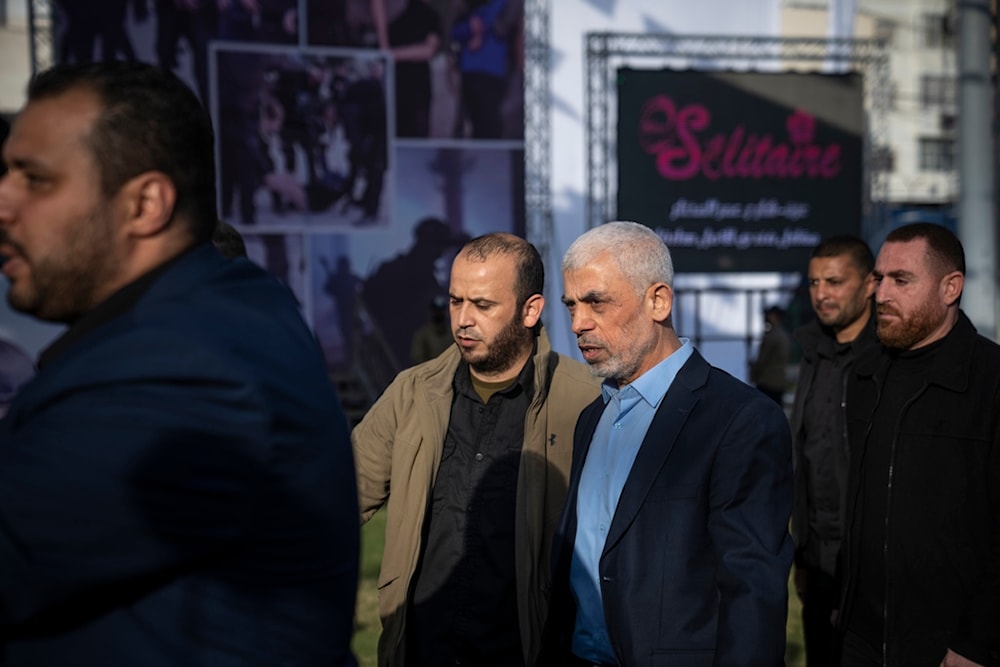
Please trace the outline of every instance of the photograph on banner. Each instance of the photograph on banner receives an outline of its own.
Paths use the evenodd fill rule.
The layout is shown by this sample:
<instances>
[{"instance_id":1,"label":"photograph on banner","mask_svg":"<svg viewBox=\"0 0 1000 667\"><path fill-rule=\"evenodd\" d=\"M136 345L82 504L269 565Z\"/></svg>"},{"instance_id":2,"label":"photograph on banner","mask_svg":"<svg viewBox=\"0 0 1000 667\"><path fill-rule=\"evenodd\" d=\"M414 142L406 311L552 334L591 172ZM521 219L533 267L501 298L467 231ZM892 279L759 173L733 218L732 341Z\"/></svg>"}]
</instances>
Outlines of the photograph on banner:
<instances>
[{"instance_id":1,"label":"photograph on banner","mask_svg":"<svg viewBox=\"0 0 1000 667\"><path fill-rule=\"evenodd\" d=\"M124 59L155 63L176 73L197 91L204 102L208 99L207 57L211 40L293 45L299 44L299 22L298 0L264 0L219 2L215 0L123 0L92 2L80 0L62 0L53 3L53 44L56 63Z\"/></svg>"},{"instance_id":2,"label":"photograph on banner","mask_svg":"<svg viewBox=\"0 0 1000 667\"><path fill-rule=\"evenodd\" d=\"M212 110L217 133L220 215L239 228L253 227L273 231L290 228L305 229L386 228L391 221L390 121L385 91L386 80L392 77L386 59L377 52L272 47L216 41L211 48L210 69Z\"/></svg>"},{"instance_id":3,"label":"photograph on banner","mask_svg":"<svg viewBox=\"0 0 1000 667\"><path fill-rule=\"evenodd\" d=\"M524 27L524 0L347 0L339 2L308 0L306 13L307 43L311 46L343 46L380 49L391 54L395 67L396 136L402 138L523 139Z\"/></svg>"},{"instance_id":4,"label":"photograph on banner","mask_svg":"<svg viewBox=\"0 0 1000 667\"><path fill-rule=\"evenodd\" d=\"M523 175L523 151L519 148L504 148L454 145L443 147L398 147L395 158L408 177L401 180L395 203L395 225L390 232L374 231L311 235L312 288L314 296L312 322L333 369L351 361L349 340L376 341L392 375L412 364L413 335L428 321L430 304L448 294L451 264L460 247L471 238L491 231L504 231L525 235ZM355 298L355 312L344 303ZM363 327L351 336L351 324Z\"/></svg>"},{"instance_id":5,"label":"photograph on banner","mask_svg":"<svg viewBox=\"0 0 1000 667\"><path fill-rule=\"evenodd\" d=\"M359 352L355 347L359 336L371 337L373 333L367 323L368 318L360 312L359 294L362 280L352 262L349 235L319 233L310 235L310 277L312 298L310 318L315 335L322 348L330 372L353 372Z\"/></svg>"},{"instance_id":6,"label":"photograph on banner","mask_svg":"<svg viewBox=\"0 0 1000 667\"><path fill-rule=\"evenodd\" d=\"M268 271L291 290L305 319L309 321L310 310L307 283L308 261L306 236L300 233L278 234L250 232L242 234L248 258Z\"/></svg>"},{"instance_id":7,"label":"photograph on banner","mask_svg":"<svg viewBox=\"0 0 1000 667\"><path fill-rule=\"evenodd\" d=\"M847 74L683 71L620 68L617 73L617 218L638 221L656 229L670 248L678 272L771 272L800 271L808 262L811 249L823 238L834 234L861 233L865 175L862 163L864 125L863 80L859 72Z\"/></svg>"}]
</instances>

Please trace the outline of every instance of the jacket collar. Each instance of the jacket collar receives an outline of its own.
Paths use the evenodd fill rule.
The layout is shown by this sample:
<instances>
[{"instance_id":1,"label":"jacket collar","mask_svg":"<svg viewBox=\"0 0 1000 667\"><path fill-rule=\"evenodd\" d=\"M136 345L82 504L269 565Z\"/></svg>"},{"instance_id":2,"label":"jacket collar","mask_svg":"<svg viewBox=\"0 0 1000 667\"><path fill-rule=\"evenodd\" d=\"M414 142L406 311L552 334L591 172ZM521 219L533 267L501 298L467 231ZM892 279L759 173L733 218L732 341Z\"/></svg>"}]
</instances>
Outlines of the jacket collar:
<instances>
[{"instance_id":1,"label":"jacket collar","mask_svg":"<svg viewBox=\"0 0 1000 667\"><path fill-rule=\"evenodd\" d=\"M457 345L451 345L448 349L437 357L422 364L416 368L430 394L450 398L452 389L452 380L461 361L461 355ZM552 354L550 342L544 327L540 325L535 344L535 353L532 359L534 366L533 404L538 404L546 398L550 379L558 362L557 355Z\"/></svg>"},{"instance_id":2,"label":"jacket collar","mask_svg":"<svg viewBox=\"0 0 1000 667\"><path fill-rule=\"evenodd\" d=\"M817 357L820 346L823 341L830 341L835 347L836 343L835 336L831 328L822 325L818 319L814 318L805 324L797 328L793 333L793 337L800 345L803 357L813 362ZM850 344L854 350L855 354L877 341L876 330L876 318L873 305L867 324Z\"/></svg>"},{"instance_id":3,"label":"jacket collar","mask_svg":"<svg viewBox=\"0 0 1000 667\"><path fill-rule=\"evenodd\" d=\"M929 362L926 371L928 383L938 385L953 391L962 391L967 388L972 361L974 343L978 335L974 326L965 314L960 309L958 319L954 327L945 337L939 354L935 354ZM862 377L883 376L891 360L891 354L885 346L879 345L870 349L859 361L857 367L857 374Z\"/></svg>"}]
</instances>

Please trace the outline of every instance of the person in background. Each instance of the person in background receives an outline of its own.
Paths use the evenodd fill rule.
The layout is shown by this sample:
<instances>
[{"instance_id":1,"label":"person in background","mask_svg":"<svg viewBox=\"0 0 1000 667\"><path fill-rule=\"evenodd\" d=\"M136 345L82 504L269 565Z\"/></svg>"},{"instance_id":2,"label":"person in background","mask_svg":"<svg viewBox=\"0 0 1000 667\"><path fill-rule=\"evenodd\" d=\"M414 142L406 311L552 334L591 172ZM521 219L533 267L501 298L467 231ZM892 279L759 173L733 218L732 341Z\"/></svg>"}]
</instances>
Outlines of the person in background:
<instances>
[{"instance_id":1,"label":"person in background","mask_svg":"<svg viewBox=\"0 0 1000 667\"><path fill-rule=\"evenodd\" d=\"M843 505L849 453L844 420L847 378L859 356L877 343L873 316L874 256L864 240L851 236L835 236L822 241L812 252L807 271L810 300L816 317L793 333L802 351L791 418L795 499L792 520L792 533L796 548L794 583L802 604L803 630L807 667L829 667L836 664L836 643L832 617L837 606L836 563L843 532Z\"/></svg>"},{"instance_id":2,"label":"person in background","mask_svg":"<svg viewBox=\"0 0 1000 667\"><path fill-rule=\"evenodd\" d=\"M844 539L841 550L842 594L837 627L843 638L841 664L850 667L871 665L957 667L1000 664L1000 345L980 335L959 306L965 279L965 253L959 239L944 226L917 222L891 231L880 249L874 268L877 337L881 344L868 350L858 361L848 381L846 420L850 453Z\"/></svg>"},{"instance_id":3,"label":"person in background","mask_svg":"<svg viewBox=\"0 0 1000 667\"><path fill-rule=\"evenodd\" d=\"M580 410L597 395L597 383L582 364L553 352L540 321L543 306L544 269L538 251L523 238L495 232L469 241L453 261L449 289L451 323L455 344L434 359L401 372L352 433L358 474L361 517L365 522L383 505L387 510L385 548L379 576L379 608L383 629L379 644L378 665L429 667L460 664L493 667L535 666L548 605L550 546L555 523L565 495L573 432Z\"/></svg>"},{"instance_id":4,"label":"person in background","mask_svg":"<svg viewBox=\"0 0 1000 667\"><path fill-rule=\"evenodd\" d=\"M288 290L253 263L226 260L210 243L217 224L213 135L210 119L193 92L173 74L149 64L106 62L55 67L34 78L2 153L9 170L0 182L0 250L12 308L69 329L40 355L38 375L17 395L0 427L0 662L4 667L86 665L357 665L350 649L358 569L359 535L355 484L348 429L316 343Z\"/></svg>"},{"instance_id":5,"label":"person in background","mask_svg":"<svg viewBox=\"0 0 1000 667\"><path fill-rule=\"evenodd\" d=\"M454 342L448 319L448 299L443 296L437 296L432 299L429 305L429 321L414 333L412 345L411 359L414 364L419 364L434 358L452 346Z\"/></svg>"},{"instance_id":6,"label":"person in background","mask_svg":"<svg viewBox=\"0 0 1000 667\"><path fill-rule=\"evenodd\" d=\"M468 0L466 12L452 24L451 39L457 50L458 70L460 74L461 124L457 136L461 138L468 136L474 139L501 139L503 131L502 112L505 91L511 65L510 50L515 40L513 34L502 31L500 27L513 28L505 22L509 5L513 4L515 0ZM467 136L464 125L467 120L469 128Z\"/></svg>"},{"instance_id":7,"label":"person in background","mask_svg":"<svg viewBox=\"0 0 1000 667\"><path fill-rule=\"evenodd\" d=\"M395 82L396 134L400 137L425 138L430 136L432 92L432 76L430 62L440 50L442 42L442 33L441 19L428 0L406 0L404 8L389 24L388 33L395 66Z\"/></svg>"},{"instance_id":8,"label":"person in background","mask_svg":"<svg viewBox=\"0 0 1000 667\"><path fill-rule=\"evenodd\" d=\"M789 569L794 554L787 526L792 504L790 437L786 416L774 402L739 380L709 365L687 339L679 338L672 327L673 269L668 249L654 230L634 222L611 222L588 231L571 245L563 260L564 296L580 351L594 373L604 378L600 397L584 410L576 427L569 491L553 548L553 597L544 666L694 664L764 666L784 664Z\"/></svg>"},{"instance_id":9,"label":"person in background","mask_svg":"<svg viewBox=\"0 0 1000 667\"><path fill-rule=\"evenodd\" d=\"M783 324L784 310L778 306L770 306L764 310L765 328L756 359L750 363L750 381L763 393L780 405L784 405L783 398L788 384L786 371L790 359L791 339Z\"/></svg>"}]
</instances>

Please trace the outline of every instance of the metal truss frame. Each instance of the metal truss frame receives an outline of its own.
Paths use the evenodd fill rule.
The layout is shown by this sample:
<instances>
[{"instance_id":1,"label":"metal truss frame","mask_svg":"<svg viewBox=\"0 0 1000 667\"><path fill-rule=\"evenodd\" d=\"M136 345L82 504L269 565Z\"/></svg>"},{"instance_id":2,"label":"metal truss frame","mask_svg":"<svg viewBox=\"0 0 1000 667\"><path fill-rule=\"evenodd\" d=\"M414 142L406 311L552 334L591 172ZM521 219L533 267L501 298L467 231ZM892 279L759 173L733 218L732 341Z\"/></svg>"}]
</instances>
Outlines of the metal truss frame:
<instances>
[{"instance_id":1,"label":"metal truss frame","mask_svg":"<svg viewBox=\"0 0 1000 667\"><path fill-rule=\"evenodd\" d=\"M830 63L836 71L860 71L864 79L864 103L868 126L864 143L863 176L865 185L862 230L864 235L880 229L887 215L888 175L880 161L872 159L873 148L885 145L888 135L887 119L890 102L889 57L882 40L656 34L596 32L585 35L586 65L587 214L588 229L615 218L616 144L613 110L616 71L624 65L665 66L706 70L746 70L783 71L798 68L816 70L818 63Z\"/></svg>"},{"instance_id":2,"label":"metal truss frame","mask_svg":"<svg viewBox=\"0 0 1000 667\"><path fill-rule=\"evenodd\" d=\"M536 246L542 257L546 257L553 240L553 218L551 200L551 166L550 153L551 131L551 101L550 82L551 56L549 34L549 0L525 0L524 43L524 104L525 118L524 127L526 236Z\"/></svg>"},{"instance_id":3,"label":"metal truss frame","mask_svg":"<svg viewBox=\"0 0 1000 667\"><path fill-rule=\"evenodd\" d=\"M29 45L30 53L31 75L48 68L55 62L54 22L52 4L50 0L28 0Z\"/></svg>"}]
</instances>

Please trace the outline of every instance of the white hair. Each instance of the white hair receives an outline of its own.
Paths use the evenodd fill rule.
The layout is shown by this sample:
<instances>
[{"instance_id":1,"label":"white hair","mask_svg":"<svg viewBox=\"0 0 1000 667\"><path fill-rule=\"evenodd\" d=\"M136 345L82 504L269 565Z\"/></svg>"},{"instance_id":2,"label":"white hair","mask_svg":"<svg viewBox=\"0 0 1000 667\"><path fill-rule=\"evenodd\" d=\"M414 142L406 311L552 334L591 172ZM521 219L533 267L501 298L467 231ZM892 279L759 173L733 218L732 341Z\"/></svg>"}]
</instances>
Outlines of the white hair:
<instances>
[{"instance_id":1,"label":"white hair","mask_svg":"<svg viewBox=\"0 0 1000 667\"><path fill-rule=\"evenodd\" d=\"M604 253L609 253L622 274L633 286L638 294L642 294L652 283L663 282L673 288L673 267L669 250L660 237L650 227L630 221L614 221L596 227L584 233L573 242L563 258L561 267L563 272L580 269Z\"/></svg>"}]
</instances>

